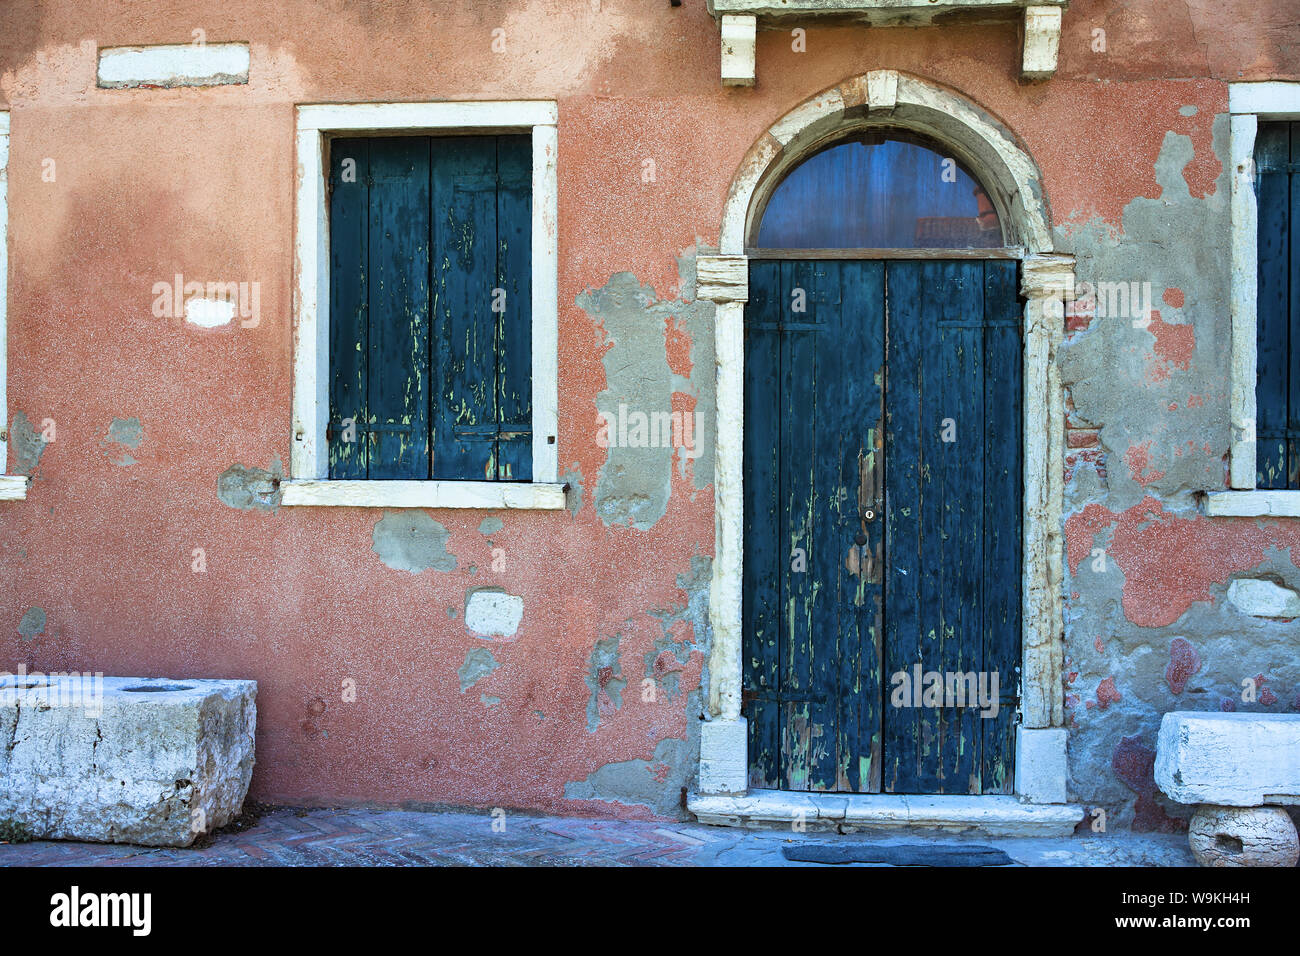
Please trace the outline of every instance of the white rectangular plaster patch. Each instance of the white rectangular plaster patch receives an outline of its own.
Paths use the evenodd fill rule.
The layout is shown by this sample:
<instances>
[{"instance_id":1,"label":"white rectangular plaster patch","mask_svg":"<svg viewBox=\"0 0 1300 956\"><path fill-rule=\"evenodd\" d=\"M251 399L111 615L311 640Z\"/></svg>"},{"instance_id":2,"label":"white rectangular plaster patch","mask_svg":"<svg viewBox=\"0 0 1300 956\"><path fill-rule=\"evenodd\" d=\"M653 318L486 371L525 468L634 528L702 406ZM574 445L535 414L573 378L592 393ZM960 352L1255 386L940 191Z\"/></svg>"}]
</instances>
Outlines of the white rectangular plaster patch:
<instances>
[{"instance_id":1,"label":"white rectangular plaster patch","mask_svg":"<svg viewBox=\"0 0 1300 956\"><path fill-rule=\"evenodd\" d=\"M524 605L522 597L510 594L498 589L484 589L474 590L468 595L465 610L465 623L468 630L476 636L505 640L514 640L523 615Z\"/></svg>"},{"instance_id":2,"label":"white rectangular plaster patch","mask_svg":"<svg viewBox=\"0 0 1300 956\"><path fill-rule=\"evenodd\" d=\"M146 87L174 87L246 84L249 79L250 54L248 43L197 43L156 46L106 48L99 51L97 83L100 88L119 89Z\"/></svg>"},{"instance_id":3,"label":"white rectangular plaster patch","mask_svg":"<svg viewBox=\"0 0 1300 956\"><path fill-rule=\"evenodd\" d=\"M185 301L185 318L187 322L205 328L211 328L230 324L234 317L237 303L223 299L211 299L195 297Z\"/></svg>"}]
</instances>

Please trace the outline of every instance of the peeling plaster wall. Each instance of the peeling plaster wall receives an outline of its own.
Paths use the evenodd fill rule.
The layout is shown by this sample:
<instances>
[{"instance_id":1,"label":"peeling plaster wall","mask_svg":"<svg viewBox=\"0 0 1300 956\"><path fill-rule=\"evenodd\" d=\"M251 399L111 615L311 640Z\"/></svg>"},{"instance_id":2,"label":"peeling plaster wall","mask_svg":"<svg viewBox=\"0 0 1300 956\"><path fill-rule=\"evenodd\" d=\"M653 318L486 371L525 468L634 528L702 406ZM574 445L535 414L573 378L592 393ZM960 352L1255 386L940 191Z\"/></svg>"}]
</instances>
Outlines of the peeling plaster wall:
<instances>
[{"instance_id":1,"label":"peeling plaster wall","mask_svg":"<svg viewBox=\"0 0 1300 956\"><path fill-rule=\"evenodd\" d=\"M1019 82L1020 33L1011 23L884 29L811 22L802 54L781 30L759 34L757 88L720 86L717 27L700 4L542 0L226 3L104 6L91 22L73 0L9 0L0 11L0 109L10 109L9 469L33 476L27 501L0 504L0 666L259 680L258 800L306 803L423 801L635 816L675 816L696 768L713 542L713 305L693 301L695 255L716 248L723 201L740 160L774 120L814 93L874 68L906 71L958 90L995 115L1039 163L1061 249L1077 253L1080 279L1150 281L1159 316L1140 329L1076 309L1060 362L1071 401L1065 597L1072 799L1107 807L1116 825L1177 826L1147 782L1160 713L1177 707L1297 710L1296 623L1249 616L1226 598L1234 578L1260 578L1300 590L1295 523L1201 517L1193 494L1222 486L1227 439L1227 81L1300 77L1294 5L1282 0L1074 1L1066 13L1058 76L1042 85ZM279 485L290 450L295 103L552 97L559 102L559 456L569 507L555 514L280 508ZM197 27L211 40L250 43L249 83L202 89L96 89L97 47L189 42ZM154 283L259 283L258 321L206 326L153 314ZM618 408L696 416L702 453L693 459L672 448L601 447L597 423ZM510 640L478 636L464 619L471 593L517 597L523 607ZM1240 702L1242 678L1262 678L1256 703ZM1095 29L1106 30L1107 52L1092 50Z\"/></svg>"}]
</instances>

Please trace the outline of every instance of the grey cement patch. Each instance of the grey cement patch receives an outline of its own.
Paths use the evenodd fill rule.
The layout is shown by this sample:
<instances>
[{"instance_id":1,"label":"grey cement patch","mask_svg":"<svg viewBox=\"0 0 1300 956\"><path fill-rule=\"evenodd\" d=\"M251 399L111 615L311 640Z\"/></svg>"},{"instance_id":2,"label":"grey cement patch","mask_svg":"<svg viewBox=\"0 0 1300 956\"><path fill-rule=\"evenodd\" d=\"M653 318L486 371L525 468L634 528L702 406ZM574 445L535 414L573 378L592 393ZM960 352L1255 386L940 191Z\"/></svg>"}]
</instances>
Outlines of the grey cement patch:
<instances>
[{"instance_id":1,"label":"grey cement patch","mask_svg":"<svg viewBox=\"0 0 1300 956\"><path fill-rule=\"evenodd\" d=\"M144 439L144 433L139 417L123 418L114 417L110 424L106 434L99 444L105 455L117 466L123 467L139 463L126 449L136 450Z\"/></svg>"},{"instance_id":2,"label":"grey cement patch","mask_svg":"<svg viewBox=\"0 0 1300 956\"><path fill-rule=\"evenodd\" d=\"M18 625L18 632L23 642L30 642L44 633L47 623L47 616L45 610L39 607L31 607L23 615Z\"/></svg>"},{"instance_id":3,"label":"grey cement patch","mask_svg":"<svg viewBox=\"0 0 1300 956\"><path fill-rule=\"evenodd\" d=\"M278 457L273 461L271 470L244 467L241 463L233 465L219 476L217 482L218 499L227 506L241 510L251 510L269 512L277 511L281 501L280 483L283 479L283 466Z\"/></svg>"},{"instance_id":4,"label":"grey cement patch","mask_svg":"<svg viewBox=\"0 0 1300 956\"><path fill-rule=\"evenodd\" d=\"M689 741L669 738L659 741L650 760L635 759L607 764L594 771L583 780L566 783L564 794L568 800L599 800L627 805L648 807L659 815L680 819L685 814L680 805L681 789L688 785L697 750Z\"/></svg>"},{"instance_id":5,"label":"grey cement patch","mask_svg":"<svg viewBox=\"0 0 1300 956\"><path fill-rule=\"evenodd\" d=\"M431 568L438 571L453 571L457 564L456 557L447 551L448 533L446 528L422 511L405 509L398 511L387 511L374 527L372 549L388 567L417 574Z\"/></svg>"},{"instance_id":6,"label":"grey cement patch","mask_svg":"<svg viewBox=\"0 0 1300 956\"><path fill-rule=\"evenodd\" d=\"M503 521L498 516L488 516L481 521L478 530L482 535L489 536L495 534L503 529Z\"/></svg>"},{"instance_id":7,"label":"grey cement patch","mask_svg":"<svg viewBox=\"0 0 1300 956\"><path fill-rule=\"evenodd\" d=\"M480 680L497 669L500 666L489 649L478 647L469 649L462 665L457 671L460 684L460 690L462 694Z\"/></svg>"},{"instance_id":8,"label":"grey cement patch","mask_svg":"<svg viewBox=\"0 0 1300 956\"><path fill-rule=\"evenodd\" d=\"M1183 171L1195 154L1190 137L1168 132L1154 169L1161 192L1158 198L1137 197L1124 209L1121 232L1099 220L1056 228L1058 248L1077 256L1077 280L1099 287L1101 283L1150 283L1152 307L1160 313L1161 326L1136 322L1131 314L1095 317L1086 331L1070 335L1061 352L1062 381L1073 397L1078 418L1101 427L1100 439L1108 456L1106 506L1117 512L1138 503L1146 493L1165 498L1224 487L1223 461L1230 445L1228 395L1230 343L1229 312L1229 176L1226 162L1213 194L1204 199L1192 198ZM1190 326L1196 342L1186 370L1164 360L1157 352L1157 332L1173 338L1187 333L1162 326ZM1219 115L1214 122L1214 151L1221 160L1228 156L1228 117ZM1146 446L1151 467L1134 469L1141 459L1125 457L1133 447ZM1182 291L1183 305L1177 308L1162 300L1166 288ZM1074 498L1066 502L1066 514L1088 503Z\"/></svg>"},{"instance_id":9,"label":"grey cement patch","mask_svg":"<svg viewBox=\"0 0 1300 956\"><path fill-rule=\"evenodd\" d=\"M481 693L480 701L486 709L500 704L500 698Z\"/></svg>"},{"instance_id":10,"label":"grey cement patch","mask_svg":"<svg viewBox=\"0 0 1300 956\"><path fill-rule=\"evenodd\" d=\"M34 426L22 412L15 412L9 432L9 451L13 461L13 474L31 476L34 472L48 444L42 437L42 430Z\"/></svg>"},{"instance_id":11,"label":"grey cement patch","mask_svg":"<svg viewBox=\"0 0 1300 956\"><path fill-rule=\"evenodd\" d=\"M606 525L624 524L643 530L652 527L667 510L675 453L680 475L685 475L689 459L697 489L713 483L715 407L713 326L714 304L706 301L659 300L652 287L640 285L634 275L626 272L615 274L603 288L584 291L575 301L603 330L607 347L602 358L606 374L606 388L596 397L597 410L615 421L622 414L671 415L673 392L681 392L695 399L692 449L685 451L655 437L648 447L632 447L613 435L606 462L598 474L595 492L596 513ZM668 358L667 338L669 323L691 340L689 377L672 370ZM694 289L694 251L678 260L682 289ZM589 440L597 442L595 430Z\"/></svg>"}]
</instances>

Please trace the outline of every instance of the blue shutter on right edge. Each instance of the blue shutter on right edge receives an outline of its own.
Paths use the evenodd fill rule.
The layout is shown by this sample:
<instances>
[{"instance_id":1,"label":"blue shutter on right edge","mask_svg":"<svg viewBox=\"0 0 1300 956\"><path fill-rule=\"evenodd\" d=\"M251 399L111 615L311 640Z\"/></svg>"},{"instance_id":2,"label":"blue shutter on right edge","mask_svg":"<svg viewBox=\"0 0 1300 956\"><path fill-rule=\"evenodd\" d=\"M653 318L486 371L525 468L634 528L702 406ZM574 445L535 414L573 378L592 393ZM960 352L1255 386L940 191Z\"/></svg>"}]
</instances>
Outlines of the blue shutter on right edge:
<instances>
[{"instance_id":1,"label":"blue shutter on right edge","mask_svg":"<svg viewBox=\"0 0 1300 956\"><path fill-rule=\"evenodd\" d=\"M1298 192L1291 182L1292 128L1300 124L1260 123L1256 146L1258 217L1257 372L1256 402L1257 486L1262 489L1300 488L1300 450L1295 443L1300 431L1300 402L1295 399L1300 390L1300 370L1295 369L1300 343L1295 327L1298 311L1293 304L1297 291L1291 278L1298 260L1294 239L1297 217L1294 212Z\"/></svg>"}]
</instances>

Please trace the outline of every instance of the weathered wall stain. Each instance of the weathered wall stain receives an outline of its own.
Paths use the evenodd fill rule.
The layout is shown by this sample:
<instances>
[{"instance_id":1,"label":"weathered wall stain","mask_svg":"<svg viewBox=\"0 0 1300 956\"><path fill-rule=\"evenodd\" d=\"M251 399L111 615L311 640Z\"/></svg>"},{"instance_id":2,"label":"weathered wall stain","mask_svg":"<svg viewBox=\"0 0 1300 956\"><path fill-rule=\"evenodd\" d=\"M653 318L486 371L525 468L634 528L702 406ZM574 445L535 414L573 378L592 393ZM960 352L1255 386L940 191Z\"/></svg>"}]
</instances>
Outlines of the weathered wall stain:
<instances>
[{"instance_id":1,"label":"weathered wall stain","mask_svg":"<svg viewBox=\"0 0 1300 956\"><path fill-rule=\"evenodd\" d=\"M628 682L623 679L619 648L622 637L617 634L596 642L592 649L586 674L584 680L590 692L589 702L587 708L587 733L595 733L602 719L611 715L623 706L623 692Z\"/></svg>"},{"instance_id":2,"label":"weathered wall stain","mask_svg":"<svg viewBox=\"0 0 1300 956\"><path fill-rule=\"evenodd\" d=\"M1189 680L1200 671L1202 662L1194 646L1184 638L1178 636L1170 644L1170 661L1165 673L1165 678L1171 692L1176 695L1182 694Z\"/></svg>"},{"instance_id":3,"label":"weathered wall stain","mask_svg":"<svg viewBox=\"0 0 1300 956\"><path fill-rule=\"evenodd\" d=\"M469 649L463 663L457 672L460 684L460 690L462 694L476 683L501 666L489 649L478 647Z\"/></svg>"},{"instance_id":4,"label":"weathered wall stain","mask_svg":"<svg viewBox=\"0 0 1300 956\"><path fill-rule=\"evenodd\" d=\"M407 509L398 511L385 511L383 517L375 523L372 536L372 549L389 568L417 574L429 569L444 572L455 570L457 558L447 550L448 530L423 511Z\"/></svg>"},{"instance_id":5,"label":"weathered wall stain","mask_svg":"<svg viewBox=\"0 0 1300 956\"><path fill-rule=\"evenodd\" d=\"M138 464L137 460L129 452L136 450L144 439L144 433L139 417L123 418L114 417L100 445L103 452L114 464L120 467Z\"/></svg>"},{"instance_id":6,"label":"weathered wall stain","mask_svg":"<svg viewBox=\"0 0 1300 956\"><path fill-rule=\"evenodd\" d=\"M1122 738L1114 749L1111 764L1116 776L1137 795L1131 827L1137 832L1177 832L1187 829L1186 819L1169 816L1164 807L1170 803L1157 789L1154 776L1155 751L1143 743L1139 735ZM1180 808L1186 814L1188 808Z\"/></svg>"},{"instance_id":7,"label":"weathered wall stain","mask_svg":"<svg viewBox=\"0 0 1300 956\"><path fill-rule=\"evenodd\" d=\"M44 439L42 431L29 421L24 413L20 411L14 414L9 432L9 452L12 462L12 473L20 475L33 475L49 443Z\"/></svg>"},{"instance_id":8,"label":"weathered wall stain","mask_svg":"<svg viewBox=\"0 0 1300 956\"><path fill-rule=\"evenodd\" d=\"M30 642L43 634L47 624L47 615L44 609L39 607L31 607L22 615L17 628L18 633L24 642Z\"/></svg>"},{"instance_id":9,"label":"weathered wall stain","mask_svg":"<svg viewBox=\"0 0 1300 956\"><path fill-rule=\"evenodd\" d=\"M283 479L283 466L277 457L270 470L234 464L219 476L217 482L217 498L224 504L235 509L275 512L279 509L281 498L280 483Z\"/></svg>"}]
</instances>

